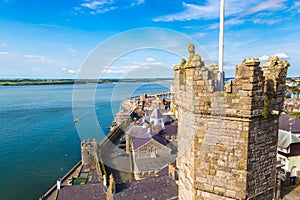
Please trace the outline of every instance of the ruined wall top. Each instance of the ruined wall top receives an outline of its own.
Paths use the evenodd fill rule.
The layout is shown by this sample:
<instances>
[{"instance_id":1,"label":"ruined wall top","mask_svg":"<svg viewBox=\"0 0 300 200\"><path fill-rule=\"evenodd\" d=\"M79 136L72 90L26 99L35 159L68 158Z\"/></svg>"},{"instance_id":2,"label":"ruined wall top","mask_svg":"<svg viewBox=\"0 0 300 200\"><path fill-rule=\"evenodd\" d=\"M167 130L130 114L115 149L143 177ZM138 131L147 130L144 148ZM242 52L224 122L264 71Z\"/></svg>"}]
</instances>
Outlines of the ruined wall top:
<instances>
[{"instance_id":1,"label":"ruined wall top","mask_svg":"<svg viewBox=\"0 0 300 200\"><path fill-rule=\"evenodd\" d=\"M261 116L267 117L275 113L279 114L282 110L287 69L290 65L287 61L281 60L276 56L270 56L265 63L261 65L259 58L248 58L243 60L242 63L236 66L235 78L229 81L225 86L224 91L217 91L217 82L218 66L213 66L205 67L204 63L199 55L195 54L195 48L193 44L188 44L188 51L190 54L188 61L182 58L182 62L174 67L175 75L174 85L175 93L175 101L185 109L195 112L201 112L210 113L214 109L214 100L219 96L223 96L225 109L224 113L228 116L242 117Z\"/></svg>"}]
</instances>

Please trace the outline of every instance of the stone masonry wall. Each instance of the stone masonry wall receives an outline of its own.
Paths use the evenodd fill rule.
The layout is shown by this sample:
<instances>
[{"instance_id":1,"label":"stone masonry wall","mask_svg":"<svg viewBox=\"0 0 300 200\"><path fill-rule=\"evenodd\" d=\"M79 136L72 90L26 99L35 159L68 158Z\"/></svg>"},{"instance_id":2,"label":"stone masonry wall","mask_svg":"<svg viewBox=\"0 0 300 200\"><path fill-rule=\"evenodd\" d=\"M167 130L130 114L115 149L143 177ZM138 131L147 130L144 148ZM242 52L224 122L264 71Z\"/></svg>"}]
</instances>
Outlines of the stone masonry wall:
<instances>
[{"instance_id":1,"label":"stone masonry wall","mask_svg":"<svg viewBox=\"0 0 300 200\"><path fill-rule=\"evenodd\" d=\"M178 145L179 191L179 199L273 199L276 180L276 153L278 122L278 115L282 110L285 79L289 64L285 61L281 61L276 57L272 57L261 67L258 59L245 59L236 69L236 77L225 86L225 91L216 91L217 73L215 67L206 68L200 58L197 66L193 58L192 52L188 62L183 60L181 64L174 67L175 73L175 102L179 108Z\"/></svg>"}]
</instances>

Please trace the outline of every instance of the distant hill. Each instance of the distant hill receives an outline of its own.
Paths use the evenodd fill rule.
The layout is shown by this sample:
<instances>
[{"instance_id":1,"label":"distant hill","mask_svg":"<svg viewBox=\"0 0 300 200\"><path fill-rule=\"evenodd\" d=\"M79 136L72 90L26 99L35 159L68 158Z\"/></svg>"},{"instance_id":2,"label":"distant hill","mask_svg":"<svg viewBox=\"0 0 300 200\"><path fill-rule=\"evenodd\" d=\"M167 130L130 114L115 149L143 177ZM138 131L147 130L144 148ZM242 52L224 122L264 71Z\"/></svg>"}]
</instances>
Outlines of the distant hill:
<instances>
[{"instance_id":1,"label":"distant hill","mask_svg":"<svg viewBox=\"0 0 300 200\"><path fill-rule=\"evenodd\" d=\"M68 84L72 84L76 83L79 84L96 83L100 84L107 83L120 83L127 82L125 83L134 82L150 82L169 81L173 81L173 79L171 78L141 78L137 79L102 79L98 80L92 79L84 79L80 80L76 79L0 79L0 86L12 86L33 85L53 85Z\"/></svg>"}]
</instances>

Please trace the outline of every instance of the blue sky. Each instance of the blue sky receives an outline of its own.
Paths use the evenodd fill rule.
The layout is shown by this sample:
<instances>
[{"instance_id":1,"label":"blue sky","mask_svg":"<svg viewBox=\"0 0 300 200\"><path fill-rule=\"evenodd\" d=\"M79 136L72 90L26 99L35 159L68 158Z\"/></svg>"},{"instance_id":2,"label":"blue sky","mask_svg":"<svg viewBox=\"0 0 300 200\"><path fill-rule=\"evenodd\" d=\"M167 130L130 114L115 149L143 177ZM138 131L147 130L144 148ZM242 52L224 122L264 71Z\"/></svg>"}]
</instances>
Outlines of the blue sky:
<instances>
[{"instance_id":1,"label":"blue sky","mask_svg":"<svg viewBox=\"0 0 300 200\"><path fill-rule=\"evenodd\" d=\"M100 48L102 42L106 41L118 34L135 28L156 27L173 30L186 35L201 45L206 51L212 61L218 63L219 0L188 0L184 1L174 0L170 1L148 0L74 0L70 1L46 0L42 1L24 0L0 0L0 78L76 78L83 64L90 54L96 47ZM251 57L260 58L262 62L270 55L276 55L291 62L288 74L290 76L300 76L300 1L282 0L251 0L247 1L225 0L226 7L225 12L225 48L224 69L227 78L234 76L235 65L241 63L244 58ZM172 69L173 65L180 63L181 58L169 52L155 49L145 50L145 49L133 51L114 59L110 66L105 71L105 77L173 77ZM173 42L179 48L186 49L186 44ZM119 46L115 44L109 49L103 49L106 53ZM143 35L137 35L131 39L142 38ZM171 42L166 38L166 43ZM100 54L98 59L102 59Z\"/></svg>"}]
</instances>

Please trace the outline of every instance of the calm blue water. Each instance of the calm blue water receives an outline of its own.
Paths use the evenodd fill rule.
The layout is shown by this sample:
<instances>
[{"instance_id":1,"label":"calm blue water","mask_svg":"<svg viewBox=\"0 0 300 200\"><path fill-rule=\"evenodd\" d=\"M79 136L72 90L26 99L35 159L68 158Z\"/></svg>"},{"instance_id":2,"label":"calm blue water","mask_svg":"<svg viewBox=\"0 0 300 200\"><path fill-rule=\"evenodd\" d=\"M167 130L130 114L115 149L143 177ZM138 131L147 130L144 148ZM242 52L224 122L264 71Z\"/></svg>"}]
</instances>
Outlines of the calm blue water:
<instances>
[{"instance_id":1,"label":"calm blue water","mask_svg":"<svg viewBox=\"0 0 300 200\"><path fill-rule=\"evenodd\" d=\"M37 199L53 185L58 177L61 177L81 159L80 150L80 138L75 127L72 109L72 99L73 85L48 85L44 86L32 86L0 87L0 193L0 200L12 200L23 199L27 200ZM98 85L95 95L95 112L100 125L96 128L96 123L91 122L91 127L85 127L87 133L95 132L95 135L102 130L106 135L109 131L105 127L110 125L113 119L113 115L118 111L122 99L146 93L154 93L168 91L170 83L129 83L127 84L104 84ZM89 106L78 107L82 113L79 117L79 122L82 120L88 121L92 111ZM90 85L80 85L79 89L83 91L90 91Z\"/></svg>"}]
</instances>

